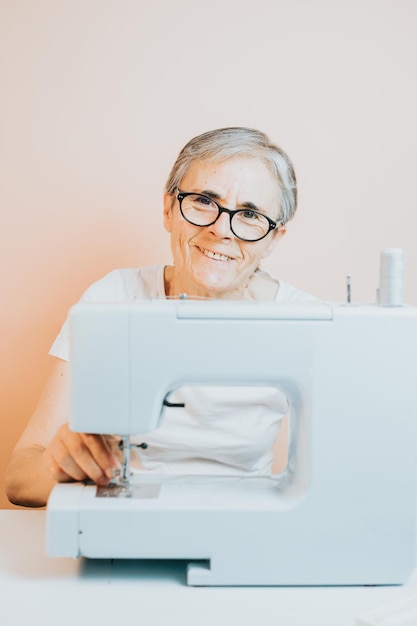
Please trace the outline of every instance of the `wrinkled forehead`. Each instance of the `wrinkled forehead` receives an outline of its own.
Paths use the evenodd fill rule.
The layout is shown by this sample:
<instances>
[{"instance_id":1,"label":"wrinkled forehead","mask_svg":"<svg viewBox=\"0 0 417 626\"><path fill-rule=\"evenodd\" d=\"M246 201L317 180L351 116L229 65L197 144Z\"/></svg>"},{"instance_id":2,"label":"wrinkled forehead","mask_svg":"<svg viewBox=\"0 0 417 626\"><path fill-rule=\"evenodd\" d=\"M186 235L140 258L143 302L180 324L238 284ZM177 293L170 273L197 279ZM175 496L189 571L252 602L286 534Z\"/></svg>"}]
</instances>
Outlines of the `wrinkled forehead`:
<instances>
[{"instance_id":1,"label":"wrinkled forehead","mask_svg":"<svg viewBox=\"0 0 417 626\"><path fill-rule=\"evenodd\" d=\"M233 204L247 204L251 203L272 216L272 211L276 219L280 210L281 199L282 195L280 184L269 163L264 158L245 154L222 159L206 159L193 161L183 175L178 186L181 191L193 191L201 193L208 193L220 201Z\"/></svg>"}]
</instances>

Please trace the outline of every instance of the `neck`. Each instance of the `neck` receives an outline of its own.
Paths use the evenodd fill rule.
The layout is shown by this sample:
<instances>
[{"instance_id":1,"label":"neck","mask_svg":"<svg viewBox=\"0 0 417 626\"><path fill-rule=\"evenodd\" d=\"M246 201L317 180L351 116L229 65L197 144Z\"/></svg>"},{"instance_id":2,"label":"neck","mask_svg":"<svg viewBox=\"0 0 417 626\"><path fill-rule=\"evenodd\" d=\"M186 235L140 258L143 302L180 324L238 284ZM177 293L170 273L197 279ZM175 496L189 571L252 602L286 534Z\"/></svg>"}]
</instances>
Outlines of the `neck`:
<instances>
[{"instance_id":1,"label":"neck","mask_svg":"<svg viewBox=\"0 0 417 626\"><path fill-rule=\"evenodd\" d=\"M181 294L186 294L189 298L202 299L254 300L274 300L276 296L279 286L278 282L266 273L257 270L250 278L247 285L237 289L224 292L214 292L201 289L190 284L179 276L175 266L166 266L164 274L165 296L172 298L180 298Z\"/></svg>"}]
</instances>

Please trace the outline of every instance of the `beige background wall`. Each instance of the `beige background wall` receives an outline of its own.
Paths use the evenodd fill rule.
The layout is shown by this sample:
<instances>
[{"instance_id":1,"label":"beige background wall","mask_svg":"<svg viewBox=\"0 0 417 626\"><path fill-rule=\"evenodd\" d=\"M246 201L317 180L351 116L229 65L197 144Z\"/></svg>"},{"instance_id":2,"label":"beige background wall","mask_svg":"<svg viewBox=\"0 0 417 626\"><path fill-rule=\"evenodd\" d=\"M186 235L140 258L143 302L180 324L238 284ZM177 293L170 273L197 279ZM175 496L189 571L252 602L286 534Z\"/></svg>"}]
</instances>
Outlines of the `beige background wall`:
<instances>
[{"instance_id":1,"label":"beige background wall","mask_svg":"<svg viewBox=\"0 0 417 626\"><path fill-rule=\"evenodd\" d=\"M0 477L16 439L32 410L51 366L47 351L69 307L90 283L114 267L170 262L168 239L161 226L161 195L166 175L181 146L194 134L225 125L246 125L261 128L286 149L294 161L300 185L300 212L267 267L284 279L329 300L345 299L345 274L352 273L354 300L373 301L378 280L379 251L386 246L402 246L407 257L406 300L417 305L417 286L413 276L417 265L416 218L417 2L412 0L143 0L0 0L0 163L1 343L0 366L1 404ZM0 478L0 507L7 507Z\"/></svg>"}]
</instances>

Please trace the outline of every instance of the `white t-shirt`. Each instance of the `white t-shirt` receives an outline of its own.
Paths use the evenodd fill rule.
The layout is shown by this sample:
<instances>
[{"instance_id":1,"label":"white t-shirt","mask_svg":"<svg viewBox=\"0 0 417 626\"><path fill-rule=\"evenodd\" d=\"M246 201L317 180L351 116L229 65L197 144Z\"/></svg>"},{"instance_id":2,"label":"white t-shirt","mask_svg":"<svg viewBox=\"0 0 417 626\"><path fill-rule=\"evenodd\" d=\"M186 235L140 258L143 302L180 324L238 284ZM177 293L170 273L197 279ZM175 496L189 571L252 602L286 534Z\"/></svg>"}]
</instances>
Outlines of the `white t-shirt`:
<instances>
[{"instance_id":1,"label":"white t-shirt","mask_svg":"<svg viewBox=\"0 0 417 626\"><path fill-rule=\"evenodd\" d=\"M145 441L148 447L133 455L132 470L187 475L195 474L253 476L270 475L273 461L273 448L281 422L288 410L287 398L278 389L269 387L235 387L187 386L177 390L169 398L170 403L184 403L185 408L173 407L165 408L164 417L160 427L142 437L138 435L131 438L133 442L141 443ZM81 297L80 302L122 302L154 298L165 298L164 279L164 266L159 265L135 269L116 269L91 285ZM276 302L317 302L316 298L281 281L275 281L278 287ZM68 324L66 320L49 353L64 360L69 360L69 339Z\"/></svg>"}]
</instances>

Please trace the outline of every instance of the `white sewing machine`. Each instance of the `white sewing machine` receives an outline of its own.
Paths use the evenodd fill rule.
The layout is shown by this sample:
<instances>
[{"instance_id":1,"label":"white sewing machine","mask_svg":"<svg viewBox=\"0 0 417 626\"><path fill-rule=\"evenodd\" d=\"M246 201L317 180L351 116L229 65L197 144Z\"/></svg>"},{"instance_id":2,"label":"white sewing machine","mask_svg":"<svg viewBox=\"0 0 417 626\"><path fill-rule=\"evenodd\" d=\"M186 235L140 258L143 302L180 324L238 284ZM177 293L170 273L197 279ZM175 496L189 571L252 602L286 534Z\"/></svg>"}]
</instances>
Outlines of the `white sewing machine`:
<instances>
[{"instance_id":1,"label":"white sewing machine","mask_svg":"<svg viewBox=\"0 0 417 626\"><path fill-rule=\"evenodd\" d=\"M124 444L124 469L112 497L101 497L95 484L57 484L50 497L47 510L47 550L50 555L99 558L188 559L187 581L192 585L360 585L397 584L405 582L415 563L417 519L417 308L345 305L286 305L274 303L177 300L123 304L79 305L72 309L72 393L71 426L74 431L120 435ZM170 392L185 384L246 385L275 385L286 394L290 407L289 462L278 477L251 479L197 477L189 479L152 475L129 476L129 435L149 432L158 426L164 400Z\"/></svg>"}]
</instances>

